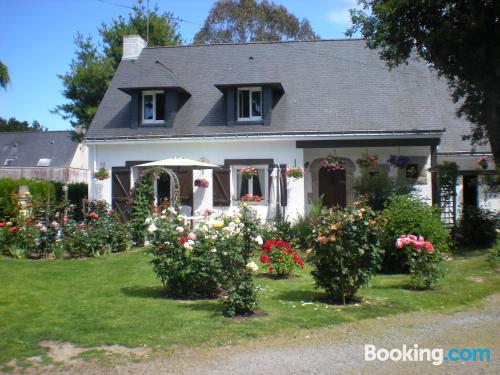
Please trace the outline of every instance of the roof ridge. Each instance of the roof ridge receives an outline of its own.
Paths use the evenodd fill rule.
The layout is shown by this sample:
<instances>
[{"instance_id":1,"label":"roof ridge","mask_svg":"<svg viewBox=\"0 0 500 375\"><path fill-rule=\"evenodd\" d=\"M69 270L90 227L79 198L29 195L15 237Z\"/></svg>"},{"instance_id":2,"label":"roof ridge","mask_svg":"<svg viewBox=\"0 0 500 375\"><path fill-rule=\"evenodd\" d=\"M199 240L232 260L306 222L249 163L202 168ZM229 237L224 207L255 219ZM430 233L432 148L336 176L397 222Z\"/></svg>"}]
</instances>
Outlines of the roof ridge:
<instances>
[{"instance_id":1,"label":"roof ridge","mask_svg":"<svg viewBox=\"0 0 500 375\"><path fill-rule=\"evenodd\" d=\"M365 40L361 38L346 38L338 39L315 39L305 40L267 41L265 41L235 42L237 43L228 42L201 44L192 44L176 45L162 46L146 47L143 49L149 49L172 48L188 48L201 47L224 46L232 46L249 45L272 44L284 44L301 43L324 42L338 42L361 41Z\"/></svg>"},{"instance_id":2,"label":"roof ridge","mask_svg":"<svg viewBox=\"0 0 500 375\"><path fill-rule=\"evenodd\" d=\"M69 133L73 130L42 130L40 131L30 130L28 131L24 131L4 132L0 132L0 134L4 135L5 134L37 134L41 133L45 134L47 133L51 134L56 133Z\"/></svg>"}]
</instances>

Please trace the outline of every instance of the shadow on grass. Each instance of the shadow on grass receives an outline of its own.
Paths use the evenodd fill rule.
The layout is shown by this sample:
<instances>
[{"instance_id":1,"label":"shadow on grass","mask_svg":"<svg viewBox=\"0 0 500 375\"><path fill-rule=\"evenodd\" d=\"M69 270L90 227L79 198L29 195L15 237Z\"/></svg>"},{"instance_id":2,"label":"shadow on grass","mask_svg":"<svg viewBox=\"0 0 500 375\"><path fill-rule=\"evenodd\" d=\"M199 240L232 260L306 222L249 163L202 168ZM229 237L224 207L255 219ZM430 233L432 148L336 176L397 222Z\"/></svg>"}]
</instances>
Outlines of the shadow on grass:
<instances>
[{"instance_id":1,"label":"shadow on grass","mask_svg":"<svg viewBox=\"0 0 500 375\"><path fill-rule=\"evenodd\" d=\"M223 318L222 311L223 313L224 306L216 300L209 301L207 300L200 300L196 301L185 301L180 305L189 311L205 312L209 314L210 318Z\"/></svg>"},{"instance_id":2,"label":"shadow on grass","mask_svg":"<svg viewBox=\"0 0 500 375\"><path fill-rule=\"evenodd\" d=\"M308 290L287 290L289 291L284 291L280 293L276 296L276 299L287 301L300 303L302 301L306 302L315 301L325 297L324 293L320 291Z\"/></svg>"},{"instance_id":3,"label":"shadow on grass","mask_svg":"<svg viewBox=\"0 0 500 375\"><path fill-rule=\"evenodd\" d=\"M125 287L120 289L122 293L129 297L138 298L144 298L148 299L152 298L153 299L162 298L166 299L168 296L163 286L133 286L131 287Z\"/></svg>"}]
</instances>

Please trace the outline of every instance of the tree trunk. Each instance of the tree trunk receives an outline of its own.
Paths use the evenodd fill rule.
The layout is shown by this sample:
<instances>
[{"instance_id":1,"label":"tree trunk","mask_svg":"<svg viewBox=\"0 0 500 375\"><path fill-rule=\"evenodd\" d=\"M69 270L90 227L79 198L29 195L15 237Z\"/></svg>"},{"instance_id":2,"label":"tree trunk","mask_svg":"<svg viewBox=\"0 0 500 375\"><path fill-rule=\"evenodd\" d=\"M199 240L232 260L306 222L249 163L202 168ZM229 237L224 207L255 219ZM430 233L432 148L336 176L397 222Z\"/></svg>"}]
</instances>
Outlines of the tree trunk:
<instances>
[{"instance_id":1,"label":"tree trunk","mask_svg":"<svg viewBox=\"0 0 500 375\"><path fill-rule=\"evenodd\" d=\"M500 126L498 113L500 108L498 93L494 90L485 93L486 124L486 128L489 140L496 165L496 166L500 166Z\"/></svg>"}]
</instances>

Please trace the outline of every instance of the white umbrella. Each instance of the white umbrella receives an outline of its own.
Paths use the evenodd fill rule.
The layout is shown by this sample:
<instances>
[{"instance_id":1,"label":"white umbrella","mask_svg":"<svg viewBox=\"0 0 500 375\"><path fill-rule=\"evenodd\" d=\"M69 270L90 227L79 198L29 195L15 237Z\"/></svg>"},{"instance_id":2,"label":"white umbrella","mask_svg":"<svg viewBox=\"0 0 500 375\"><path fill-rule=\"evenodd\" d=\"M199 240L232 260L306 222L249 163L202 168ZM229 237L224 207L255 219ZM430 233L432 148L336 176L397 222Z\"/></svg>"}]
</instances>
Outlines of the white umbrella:
<instances>
[{"instance_id":1,"label":"white umbrella","mask_svg":"<svg viewBox=\"0 0 500 375\"><path fill-rule=\"evenodd\" d=\"M153 167L157 166L170 167L189 167L195 169L209 169L220 168L220 166L199 161L185 158L170 158L161 160L142 164L136 165L138 167Z\"/></svg>"}]
</instances>

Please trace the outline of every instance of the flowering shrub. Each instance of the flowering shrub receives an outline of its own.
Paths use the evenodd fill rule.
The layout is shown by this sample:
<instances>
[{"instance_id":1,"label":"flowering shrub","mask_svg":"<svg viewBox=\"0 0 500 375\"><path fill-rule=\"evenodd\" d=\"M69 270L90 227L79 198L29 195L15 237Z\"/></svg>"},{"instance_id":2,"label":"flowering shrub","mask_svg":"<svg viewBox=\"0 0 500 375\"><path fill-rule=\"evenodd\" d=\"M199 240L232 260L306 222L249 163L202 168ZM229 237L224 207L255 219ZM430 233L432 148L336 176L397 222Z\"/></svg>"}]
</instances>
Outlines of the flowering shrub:
<instances>
[{"instance_id":1,"label":"flowering shrub","mask_svg":"<svg viewBox=\"0 0 500 375\"><path fill-rule=\"evenodd\" d=\"M288 242L280 240L267 240L262 247L262 254L260 258L261 263L265 264L269 272L281 278L285 278L291 275L295 268L304 268L304 262L297 252L291 248L291 244Z\"/></svg>"},{"instance_id":2,"label":"flowering shrub","mask_svg":"<svg viewBox=\"0 0 500 375\"><path fill-rule=\"evenodd\" d=\"M344 168L342 161L338 158L330 153L329 153L327 157L323 160L321 162L321 167L326 169L330 171L341 170L345 169Z\"/></svg>"},{"instance_id":3,"label":"flowering shrub","mask_svg":"<svg viewBox=\"0 0 500 375\"><path fill-rule=\"evenodd\" d=\"M258 171L256 168L249 166L247 166L243 168L242 167L241 172L242 176L249 178L253 177L258 175Z\"/></svg>"},{"instance_id":4,"label":"flowering shrub","mask_svg":"<svg viewBox=\"0 0 500 375\"><path fill-rule=\"evenodd\" d=\"M297 179L303 178L304 176L304 170L303 168L295 167L289 167L288 169L287 167L286 173L287 177Z\"/></svg>"},{"instance_id":5,"label":"flowering shrub","mask_svg":"<svg viewBox=\"0 0 500 375\"><path fill-rule=\"evenodd\" d=\"M109 172L105 167L101 167L98 171L94 172L93 177L97 180L105 180L109 178L110 176Z\"/></svg>"},{"instance_id":6,"label":"flowering shrub","mask_svg":"<svg viewBox=\"0 0 500 375\"><path fill-rule=\"evenodd\" d=\"M413 289L429 289L432 285L437 283L444 276L444 271L441 265L443 259L440 253L434 249L433 245L421 236L418 237L412 234L406 235L403 234L396 240L395 247L409 252L408 262L411 278L411 285Z\"/></svg>"},{"instance_id":7,"label":"flowering shrub","mask_svg":"<svg viewBox=\"0 0 500 375\"><path fill-rule=\"evenodd\" d=\"M363 156L357 159L356 160L356 164L357 163L359 167L366 168L375 168L378 164L378 156L376 155L364 154Z\"/></svg>"},{"instance_id":8,"label":"flowering shrub","mask_svg":"<svg viewBox=\"0 0 500 375\"><path fill-rule=\"evenodd\" d=\"M478 164L480 168L485 170L488 169L488 157L483 157L485 156L478 158L477 164Z\"/></svg>"},{"instance_id":9,"label":"flowering shrub","mask_svg":"<svg viewBox=\"0 0 500 375\"><path fill-rule=\"evenodd\" d=\"M332 300L339 301L344 304L354 300L357 292L379 270L383 252L379 245L378 236L381 224L380 219L376 217L375 212L363 203L355 203L352 207L323 210L319 216L312 219L312 224L316 238L312 260L314 268L312 273L317 288L324 288Z\"/></svg>"},{"instance_id":10,"label":"flowering shrub","mask_svg":"<svg viewBox=\"0 0 500 375\"><path fill-rule=\"evenodd\" d=\"M207 188L209 187L209 183L207 179L201 178L202 179L197 179L194 181L194 185L197 187L203 188Z\"/></svg>"},{"instance_id":11,"label":"flowering shrub","mask_svg":"<svg viewBox=\"0 0 500 375\"><path fill-rule=\"evenodd\" d=\"M262 201L262 197L257 195L247 194L245 194L241 196L240 201L243 202L260 202Z\"/></svg>"},{"instance_id":12,"label":"flowering shrub","mask_svg":"<svg viewBox=\"0 0 500 375\"><path fill-rule=\"evenodd\" d=\"M407 156L401 155L390 155L389 159L387 161L389 164L395 167L402 169L406 168L410 160Z\"/></svg>"}]
</instances>

